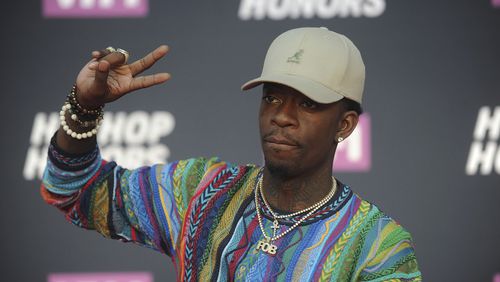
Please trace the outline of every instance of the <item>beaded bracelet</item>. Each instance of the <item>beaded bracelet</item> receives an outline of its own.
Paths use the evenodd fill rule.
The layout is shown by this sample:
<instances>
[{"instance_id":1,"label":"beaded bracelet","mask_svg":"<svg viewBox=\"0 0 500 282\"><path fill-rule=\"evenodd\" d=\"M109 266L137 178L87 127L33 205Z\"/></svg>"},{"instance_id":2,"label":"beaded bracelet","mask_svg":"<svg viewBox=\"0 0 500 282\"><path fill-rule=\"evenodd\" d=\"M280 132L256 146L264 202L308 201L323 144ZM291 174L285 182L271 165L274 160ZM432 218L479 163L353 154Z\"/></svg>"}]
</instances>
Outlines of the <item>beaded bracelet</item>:
<instances>
[{"instance_id":1,"label":"beaded bracelet","mask_svg":"<svg viewBox=\"0 0 500 282\"><path fill-rule=\"evenodd\" d=\"M80 105L77 99L76 90L76 84L74 84L70 92L67 97L67 102L72 106L71 108L72 112L80 116L87 116L85 115L96 116L103 112L103 106L101 106L96 109L87 109Z\"/></svg>"},{"instance_id":2,"label":"beaded bracelet","mask_svg":"<svg viewBox=\"0 0 500 282\"><path fill-rule=\"evenodd\" d=\"M79 104L76 95L76 84L74 84L70 92L67 97L66 101L61 109L60 114L61 125L66 134L73 138L80 139L84 139L89 138L97 134L97 132L102 123L103 119L103 106L90 110L85 108ZM76 122L81 126L86 128L91 126L95 127L90 130L85 132L77 132L70 127L66 119L68 115L72 120ZM69 115L66 114L69 112Z\"/></svg>"},{"instance_id":3,"label":"beaded bracelet","mask_svg":"<svg viewBox=\"0 0 500 282\"><path fill-rule=\"evenodd\" d=\"M60 113L61 126L62 126L67 135L71 136L73 138L80 139L84 139L89 138L97 134L97 132L101 125L103 120L103 116L102 113L98 115L96 119L92 122L96 125L95 126L94 128L86 132L77 132L70 128L69 125L66 120L66 114L68 110L72 109L72 105L70 103L66 102L62 107ZM73 117L72 120L74 120Z\"/></svg>"}]
</instances>

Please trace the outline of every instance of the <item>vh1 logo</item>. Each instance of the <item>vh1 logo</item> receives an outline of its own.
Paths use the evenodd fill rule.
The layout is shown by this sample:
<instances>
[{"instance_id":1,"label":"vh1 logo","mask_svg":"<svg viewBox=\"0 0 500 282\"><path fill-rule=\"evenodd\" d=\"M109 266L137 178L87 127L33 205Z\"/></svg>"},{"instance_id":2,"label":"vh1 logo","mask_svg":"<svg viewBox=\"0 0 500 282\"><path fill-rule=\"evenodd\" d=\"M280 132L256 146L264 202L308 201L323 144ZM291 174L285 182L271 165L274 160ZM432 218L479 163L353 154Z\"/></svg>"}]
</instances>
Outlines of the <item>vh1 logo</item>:
<instances>
[{"instance_id":1,"label":"vh1 logo","mask_svg":"<svg viewBox=\"0 0 500 282\"><path fill-rule=\"evenodd\" d=\"M368 113L363 113L360 117L357 127L349 137L338 145L333 165L333 172L365 172L370 170L371 166L371 120Z\"/></svg>"},{"instance_id":2,"label":"vh1 logo","mask_svg":"<svg viewBox=\"0 0 500 282\"><path fill-rule=\"evenodd\" d=\"M148 0L43 0L42 7L43 16L47 18L69 18L74 17L78 18L95 17L99 17L103 18L108 17L145 17L148 13Z\"/></svg>"},{"instance_id":3,"label":"vh1 logo","mask_svg":"<svg viewBox=\"0 0 500 282\"><path fill-rule=\"evenodd\" d=\"M153 278L152 274L144 272L132 272L128 273L59 273L49 274L47 282L153 282Z\"/></svg>"}]
</instances>

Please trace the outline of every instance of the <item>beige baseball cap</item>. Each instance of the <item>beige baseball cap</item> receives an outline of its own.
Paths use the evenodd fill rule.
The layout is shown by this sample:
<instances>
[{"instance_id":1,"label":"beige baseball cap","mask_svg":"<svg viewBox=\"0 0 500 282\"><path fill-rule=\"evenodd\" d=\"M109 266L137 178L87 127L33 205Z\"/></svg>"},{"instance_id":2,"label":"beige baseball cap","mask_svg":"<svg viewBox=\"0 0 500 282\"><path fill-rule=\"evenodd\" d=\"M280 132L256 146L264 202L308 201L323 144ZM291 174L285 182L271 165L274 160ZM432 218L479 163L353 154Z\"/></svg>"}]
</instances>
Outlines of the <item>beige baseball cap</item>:
<instances>
[{"instance_id":1,"label":"beige baseball cap","mask_svg":"<svg viewBox=\"0 0 500 282\"><path fill-rule=\"evenodd\" d=\"M275 39L270 46L266 55L261 76L247 82L242 86L242 90L247 90L266 82L273 82L289 86L299 91L313 100L320 103L333 103L345 97L361 104L364 86L365 74L365 67L360 52L350 39L343 35L329 30L323 27L306 27L286 31Z\"/></svg>"}]
</instances>

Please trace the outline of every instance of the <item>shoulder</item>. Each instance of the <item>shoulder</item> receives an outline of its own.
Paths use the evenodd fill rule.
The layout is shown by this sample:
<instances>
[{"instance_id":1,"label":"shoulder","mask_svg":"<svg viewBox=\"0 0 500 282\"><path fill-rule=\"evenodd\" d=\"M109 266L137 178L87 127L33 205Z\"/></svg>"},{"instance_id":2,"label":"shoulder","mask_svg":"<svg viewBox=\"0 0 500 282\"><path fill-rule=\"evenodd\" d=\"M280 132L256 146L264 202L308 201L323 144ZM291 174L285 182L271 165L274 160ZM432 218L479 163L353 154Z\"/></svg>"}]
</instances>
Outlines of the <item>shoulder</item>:
<instances>
[{"instance_id":1,"label":"shoulder","mask_svg":"<svg viewBox=\"0 0 500 282\"><path fill-rule=\"evenodd\" d=\"M356 194L354 194L353 197L356 201L359 201L359 209L365 212L365 228L375 235L375 237L379 239L384 238L389 238L401 240L411 240L411 236L409 232L398 222L390 216L385 213L376 205L368 201L363 199Z\"/></svg>"},{"instance_id":2,"label":"shoulder","mask_svg":"<svg viewBox=\"0 0 500 282\"><path fill-rule=\"evenodd\" d=\"M247 180L252 173L261 169L254 165L239 165L224 161L217 157L212 157L208 158L202 157L196 157L172 162L162 167L161 172L164 182L169 184L175 189L179 189L192 195L198 194L203 190L217 188L216 190L221 190L221 188L228 186L233 186L237 183Z\"/></svg>"},{"instance_id":3,"label":"shoulder","mask_svg":"<svg viewBox=\"0 0 500 282\"><path fill-rule=\"evenodd\" d=\"M201 180L207 181L212 180L219 175L226 173L229 171L238 171L242 170L245 171L259 169L257 166L251 164L245 165L239 165L229 162L221 160L219 157L212 157L208 158L204 157L198 157L196 158L191 158L172 162L164 166L163 170L168 172L173 175L180 177L184 177L193 176L197 177Z\"/></svg>"},{"instance_id":4,"label":"shoulder","mask_svg":"<svg viewBox=\"0 0 500 282\"><path fill-rule=\"evenodd\" d=\"M360 242L364 242L360 245L360 255L358 263L359 277L361 281L367 281L385 278L401 278L413 280L421 277L416 258L412 236L401 224L383 212L375 205L365 200L363 200L357 195L353 195L359 202L359 209L366 210L362 226L359 232L359 236Z\"/></svg>"}]
</instances>

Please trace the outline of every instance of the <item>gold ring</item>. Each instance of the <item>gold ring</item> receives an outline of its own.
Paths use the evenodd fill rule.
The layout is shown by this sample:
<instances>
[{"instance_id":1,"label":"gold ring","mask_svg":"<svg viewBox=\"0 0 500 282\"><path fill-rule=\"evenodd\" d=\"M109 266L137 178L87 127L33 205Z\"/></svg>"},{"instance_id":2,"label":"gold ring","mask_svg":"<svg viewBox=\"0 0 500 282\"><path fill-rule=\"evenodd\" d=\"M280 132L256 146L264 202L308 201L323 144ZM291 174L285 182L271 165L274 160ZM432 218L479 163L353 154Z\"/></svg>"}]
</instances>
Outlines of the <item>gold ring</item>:
<instances>
[{"instance_id":1,"label":"gold ring","mask_svg":"<svg viewBox=\"0 0 500 282\"><path fill-rule=\"evenodd\" d=\"M108 47L104 49L110 52L116 52L116 49L114 47L108 46L110 47Z\"/></svg>"},{"instance_id":2,"label":"gold ring","mask_svg":"<svg viewBox=\"0 0 500 282\"><path fill-rule=\"evenodd\" d=\"M118 49L117 47L116 52L123 54L125 58L125 60L123 64L126 64L128 60L129 56L129 52L123 49L119 48Z\"/></svg>"}]
</instances>

